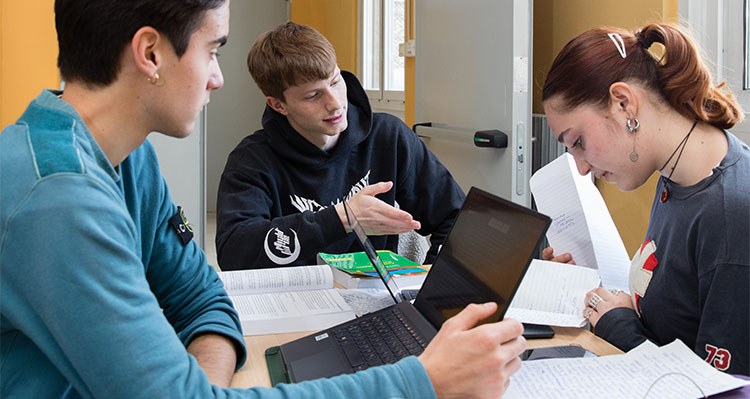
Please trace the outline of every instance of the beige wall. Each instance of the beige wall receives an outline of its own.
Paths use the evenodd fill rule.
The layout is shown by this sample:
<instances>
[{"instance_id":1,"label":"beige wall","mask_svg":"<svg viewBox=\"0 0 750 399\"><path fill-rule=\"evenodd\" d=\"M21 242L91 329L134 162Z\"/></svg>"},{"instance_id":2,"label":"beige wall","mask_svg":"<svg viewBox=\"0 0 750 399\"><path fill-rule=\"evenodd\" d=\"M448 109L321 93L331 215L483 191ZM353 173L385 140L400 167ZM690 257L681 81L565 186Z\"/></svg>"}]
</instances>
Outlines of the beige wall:
<instances>
[{"instance_id":1,"label":"beige wall","mask_svg":"<svg viewBox=\"0 0 750 399\"><path fill-rule=\"evenodd\" d=\"M332 44L336 50L338 64L341 69L356 72L357 64L356 52L357 30L357 2L353 0L290 0L290 19L295 22L312 26L323 34Z\"/></svg>"},{"instance_id":2,"label":"beige wall","mask_svg":"<svg viewBox=\"0 0 750 399\"><path fill-rule=\"evenodd\" d=\"M606 25L635 29L649 22L664 21L677 21L677 0L534 0L534 39L533 106L534 112L541 113L541 90L546 73L555 55L573 37L586 29ZM647 183L637 190L626 193L620 192L615 185L609 184L604 181L597 181L597 185L601 192L628 251L631 256L642 242L647 226L657 178L655 174Z\"/></svg>"},{"instance_id":3,"label":"beige wall","mask_svg":"<svg viewBox=\"0 0 750 399\"><path fill-rule=\"evenodd\" d=\"M40 93L43 88L59 88L59 79L56 65L57 47L53 8L54 0L0 0L0 126L5 126L15 122L25 109L28 103Z\"/></svg>"},{"instance_id":4,"label":"beige wall","mask_svg":"<svg viewBox=\"0 0 750 399\"><path fill-rule=\"evenodd\" d=\"M541 90L544 78L554 57L565 44L576 35L587 29L602 26L615 26L631 29L636 29L650 22L663 21L677 21L677 0L631 0L627 1L613 0L534 0L534 94L534 112L541 113Z\"/></svg>"},{"instance_id":5,"label":"beige wall","mask_svg":"<svg viewBox=\"0 0 750 399\"><path fill-rule=\"evenodd\" d=\"M56 65L57 47L53 8L55 0L0 0L0 122L2 126L15 122L30 101L44 88L57 88L60 82ZM318 29L329 39L336 49L340 68L356 72L356 0L291 0L290 15L292 20L310 25Z\"/></svg>"}]
</instances>

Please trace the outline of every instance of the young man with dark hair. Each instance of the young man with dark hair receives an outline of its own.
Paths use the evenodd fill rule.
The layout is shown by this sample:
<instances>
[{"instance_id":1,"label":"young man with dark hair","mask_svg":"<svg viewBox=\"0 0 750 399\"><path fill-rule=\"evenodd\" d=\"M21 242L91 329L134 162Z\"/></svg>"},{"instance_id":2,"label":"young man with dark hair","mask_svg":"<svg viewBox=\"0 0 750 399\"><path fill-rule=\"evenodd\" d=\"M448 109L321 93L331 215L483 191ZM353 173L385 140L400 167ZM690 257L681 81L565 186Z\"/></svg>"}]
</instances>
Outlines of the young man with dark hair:
<instances>
[{"instance_id":1,"label":"young man with dark hair","mask_svg":"<svg viewBox=\"0 0 750 399\"><path fill-rule=\"evenodd\" d=\"M349 230L341 203L346 200L367 232L376 248L397 251L399 234L414 230L424 236L429 235L432 244L424 263L432 263L463 202L464 194L448 171L405 124L393 115L372 112L365 92L355 76L338 68L334 49L325 37L310 27L289 22L262 35L255 41L248 55L248 67L253 78L268 100L262 129L244 139L230 155L220 182L217 206L217 252L221 269L255 268L315 264L317 252L342 253L362 250Z\"/></svg>"},{"instance_id":2,"label":"young man with dark hair","mask_svg":"<svg viewBox=\"0 0 750 399\"><path fill-rule=\"evenodd\" d=\"M33 100L19 120L0 133L0 177L3 189L0 210L0 363L1 397L128 397L207 396L213 389L209 383L228 386L236 367L244 361L245 352L238 318L218 278L193 240L182 241L171 224L183 223L160 174L155 154L145 137L154 130L177 138L191 134L197 114L209 100L210 93L224 84L216 56L217 49L227 41L229 6L226 0L163 1L58 0L55 4L59 49L58 65L65 83L65 92L46 90Z\"/></svg>"},{"instance_id":3,"label":"young man with dark hair","mask_svg":"<svg viewBox=\"0 0 750 399\"><path fill-rule=\"evenodd\" d=\"M171 199L147 136L153 130L174 137L186 137L193 129L196 116L223 82L216 51L228 38L229 2L224 0L57 0L56 11L65 91L42 91L16 123L4 129L0 137L0 345L0 398L236 398L301 397L336 398L498 396L520 364L517 357L524 348L520 324L510 321L473 327L494 312L495 304L472 305L447 322L422 355L350 375L276 388L228 389L234 371L244 363L246 354L238 318L220 280L200 249L185 232L186 221Z\"/></svg>"}]
</instances>

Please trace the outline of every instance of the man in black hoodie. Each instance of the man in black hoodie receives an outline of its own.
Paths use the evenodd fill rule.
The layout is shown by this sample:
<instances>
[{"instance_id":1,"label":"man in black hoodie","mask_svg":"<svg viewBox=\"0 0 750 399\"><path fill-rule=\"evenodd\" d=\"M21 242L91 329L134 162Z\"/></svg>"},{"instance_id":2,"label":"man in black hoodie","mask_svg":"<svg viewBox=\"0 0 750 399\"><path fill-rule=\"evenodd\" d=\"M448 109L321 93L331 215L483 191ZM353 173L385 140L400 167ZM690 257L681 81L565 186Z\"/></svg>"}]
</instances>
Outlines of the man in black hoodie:
<instances>
[{"instance_id":1,"label":"man in black hoodie","mask_svg":"<svg viewBox=\"0 0 750 399\"><path fill-rule=\"evenodd\" d=\"M320 33L309 27L289 22L259 36L248 54L248 67L256 83L267 98L261 129L244 139L230 154L220 182L217 205L217 231L216 242L219 265L224 270L315 264L317 252L342 253L362 250L349 230L342 202L346 201L370 237L376 249L397 250L399 234L413 230L424 236L430 235L431 245L424 263L431 263L455 219L465 195L449 172L401 120L388 114L373 113L364 90L354 75L338 68L333 47Z\"/></svg>"}]
</instances>

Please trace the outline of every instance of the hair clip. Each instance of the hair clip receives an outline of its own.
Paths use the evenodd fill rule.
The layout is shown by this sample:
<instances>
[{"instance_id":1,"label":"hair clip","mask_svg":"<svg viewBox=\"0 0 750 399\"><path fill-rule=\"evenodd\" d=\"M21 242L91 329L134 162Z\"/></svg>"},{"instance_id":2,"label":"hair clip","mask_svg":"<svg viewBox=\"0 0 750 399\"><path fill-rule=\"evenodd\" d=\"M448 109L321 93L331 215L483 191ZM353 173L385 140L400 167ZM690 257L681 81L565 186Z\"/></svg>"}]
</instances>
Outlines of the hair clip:
<instances>
[{"instance_id":1,"label":"hair clip","mask_svg":"<svg viewBox=\"0 0 750 399\"><path fill-rule=\"evenodd\" d=\"M626 58L626 52L624 42L620 34L618 33L609 33L608 36L612 41L615 45L618 51L623 59Z\"/></svg>"}]
</instances>

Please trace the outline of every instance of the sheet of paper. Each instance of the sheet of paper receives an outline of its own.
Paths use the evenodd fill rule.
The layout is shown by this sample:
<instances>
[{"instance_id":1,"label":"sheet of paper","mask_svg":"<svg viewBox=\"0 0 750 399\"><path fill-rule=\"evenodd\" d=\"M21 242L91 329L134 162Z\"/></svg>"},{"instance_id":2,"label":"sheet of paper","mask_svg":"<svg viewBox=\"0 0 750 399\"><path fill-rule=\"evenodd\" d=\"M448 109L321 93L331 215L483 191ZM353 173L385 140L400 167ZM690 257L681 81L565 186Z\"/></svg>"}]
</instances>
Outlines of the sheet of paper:
<instances>
[{"instance_id":1,"label":"sheet of paper","mask_svg":"<svg viewBox=\"0 0 750 399\"><path fill-rule=\"evenodd\" d=\"M223 282L227 291L230 295L253 294L272 292L282 292L304 290L328 289L333 288L333 277L330 267L326 265L313 265L311 266L304 266L234 271L219 272L219 277Z\"/></svg>"},{"instance_id":2,"label":"sheet of paper","mask_svg":"<svg viewBox=\"0 0 750 399\"><path fill-rule=\"evenodd\" d=\"M585 294L590 290L600 285L599 275L596 270L590 268L534 259L526 273L516 294L513 299L505 317L528 323L559 326L580 327L586 324L586 319L582 316Z\"/></svg>"},{"instance_id":3,"label":"sheet of paper","mask_svg":"<svg viewBox=\"0 0 750 399\"><path fill-rule=\"evenodd\" d=\"M750 385L750 381L742 380L716 370L700 358L679 340L662 347L632 351L626 354L597 357L554 359L537 360L524 362L520 370L511 377L511 383L503 398L509 398L606 398L699 398Z\"/></svg>"},{"instance_id":4,"label":"sheet of paper","mask_svg":"<svg viewBox=\"0 0 750 399\"><path fill-rule=\"evenodd\" d=\"M249 295L237 295L230 297L239 313L244 335L254 335L317 330L324 329L354 318L355 313L335 288L326 290L298 291Z\"/></svg>"},{"instance_id":5,"label":"sheet of paper","mask_svg":"<svg viewBox=\"0 0 750 399\"><path fill-rule=\"evenodd\" d=\"M598 270L604 286L629 292L628 280L630 260L623 243L604 201L589 174L582 176L578 173L573 157L569 153L565 153L536 172L530 179L530 187L538 210L551 217L553 221L547 233L549 243L557 253L570 252L578 265L590 267Z\"/></svg>"},{"instance_id":6,"label":"sheet of paper","mask_svg":"<svg viewBox=\"0 0 750 399\"><path fill-rule=\"evenodd\" d=\"M358 317L376 311L394 304L393 298L390 295L385 289L339 289L339 292L347 303L348 303L355 312Z\"/></svg>"}]
</instances>

